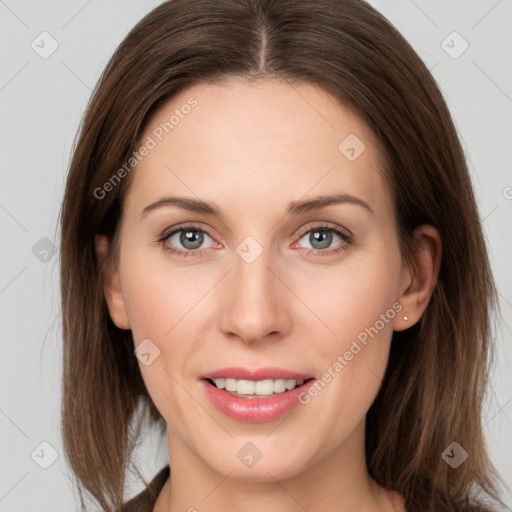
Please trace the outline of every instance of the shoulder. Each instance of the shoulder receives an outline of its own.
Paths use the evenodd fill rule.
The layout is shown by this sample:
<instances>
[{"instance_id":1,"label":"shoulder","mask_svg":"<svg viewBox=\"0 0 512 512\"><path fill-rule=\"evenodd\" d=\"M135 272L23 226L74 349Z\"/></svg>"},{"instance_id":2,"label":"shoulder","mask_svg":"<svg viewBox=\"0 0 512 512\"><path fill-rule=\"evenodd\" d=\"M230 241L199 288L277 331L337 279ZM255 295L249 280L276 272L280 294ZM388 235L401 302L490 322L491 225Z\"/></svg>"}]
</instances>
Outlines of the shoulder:
<instances>
[{"instance_id":1,"label":"shoulder","mask_svg":"<svg viewBox=\"0 0 512 512\"><path fill-rule=\"evenodd\" d=\"M168 465L159 471L151 481L146 489L131 499L123 505L122 512L152 512L158 496L169 476L170 472L170 466Z\"/></svg>"}]
</instances>

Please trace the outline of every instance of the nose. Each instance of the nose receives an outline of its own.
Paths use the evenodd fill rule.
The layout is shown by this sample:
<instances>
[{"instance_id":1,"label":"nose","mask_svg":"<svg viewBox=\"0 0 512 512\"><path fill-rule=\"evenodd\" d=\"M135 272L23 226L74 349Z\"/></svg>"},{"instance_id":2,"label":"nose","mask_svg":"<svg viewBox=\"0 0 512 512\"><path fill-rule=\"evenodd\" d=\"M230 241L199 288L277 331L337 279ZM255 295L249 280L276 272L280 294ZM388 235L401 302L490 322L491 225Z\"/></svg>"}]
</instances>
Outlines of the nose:
<instances>
[{"instance_id":1,"label":"nose","mask_svg":"<svg viewBox=\"0 0 512 512\"><path fill-rule=\"evenodd\" d=\"M238 339L250 344L266 339L275 341L288 333L291 325L288 303L294 297L284 284L286 280L275 261L272 261L270 251L264 250L253 262L238 255L234 254L234 267L226 277L224 285L219 292L223 295L220 301L222 305L220 328L225 335Z\"/></svg>"}]
</instances>

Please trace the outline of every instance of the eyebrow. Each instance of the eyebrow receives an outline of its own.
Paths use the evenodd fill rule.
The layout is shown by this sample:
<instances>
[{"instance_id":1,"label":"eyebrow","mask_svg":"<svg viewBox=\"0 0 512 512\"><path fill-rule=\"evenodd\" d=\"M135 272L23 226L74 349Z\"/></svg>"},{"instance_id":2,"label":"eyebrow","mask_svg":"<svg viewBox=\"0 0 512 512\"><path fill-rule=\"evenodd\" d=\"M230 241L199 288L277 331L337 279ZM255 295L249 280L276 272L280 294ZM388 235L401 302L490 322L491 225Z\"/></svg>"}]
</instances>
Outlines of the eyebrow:
<instances>
[{"instance_id":1,"label":"eyebrow","mask_svg":"<svg viewBox=\"0 0 512 512\"><path fill-rule=\"evenodd\" d=\"M374 215L374 210L363 200L355 196L348 194L334 194L319 196L311 199L294 201L290 202L285 213L288 214L297 215L311 211L318 210L333 204L351 204L361 206ZM142 217L150 212L162 207L169 206L175 206L191 212L201 213L222 218L223 216L220 210L214 203L186 197L169 196L160 199L150 204L144 208L140 215Z\"/></svg>"}]
</instances>

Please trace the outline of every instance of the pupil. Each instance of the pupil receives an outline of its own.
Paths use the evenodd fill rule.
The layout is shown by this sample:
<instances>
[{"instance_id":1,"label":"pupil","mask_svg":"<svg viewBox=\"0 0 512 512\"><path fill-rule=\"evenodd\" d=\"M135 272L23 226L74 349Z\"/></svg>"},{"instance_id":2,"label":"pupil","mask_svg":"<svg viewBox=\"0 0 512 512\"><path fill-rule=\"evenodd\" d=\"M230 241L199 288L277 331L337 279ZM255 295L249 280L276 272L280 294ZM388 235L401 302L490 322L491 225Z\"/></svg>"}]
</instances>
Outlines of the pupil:
<instances>
[{"instance_id":1,"label":"pupil","mask_svg":"<svg viewBox=\"0 0 512 512\"><path fill-rule=\"evenodd\" d=\"M191 250L196 249L202 245L203 239L203 234L198 231L191 230L187 231L182 231L180 238L180 243L182 243L184 247Z\"/></svg>"},{"instance_id":2,"label":"pupil","mask_svg":"<svg viewBox=\"0 0 512 512\"><path fill-rule=\"evenodd\" d=\"M327 231L318 230L313 232L312 232L310 237L310 241L312 245L315 249L321 249L329 247L332 240L332 233ZM319 246L314 247L316 242L319 242Z\"/></svg>"}]
</instances>

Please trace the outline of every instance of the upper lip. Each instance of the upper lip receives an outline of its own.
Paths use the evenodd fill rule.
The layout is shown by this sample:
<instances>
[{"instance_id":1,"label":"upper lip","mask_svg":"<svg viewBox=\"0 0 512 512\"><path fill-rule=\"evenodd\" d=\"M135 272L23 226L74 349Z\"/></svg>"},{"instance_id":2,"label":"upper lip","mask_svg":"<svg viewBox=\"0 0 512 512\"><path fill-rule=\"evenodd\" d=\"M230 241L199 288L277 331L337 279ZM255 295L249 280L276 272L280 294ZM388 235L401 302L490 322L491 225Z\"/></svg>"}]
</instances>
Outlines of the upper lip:
<instances>
[{"instance_id":1,"label":"upper lip","mask_svg":"<svg viewBox=\"0 0 512 512\"><path fill-rule=\"evenodd\" d=\"M253 369L241 367L228 367L208 372L200 376L204 379L231 378L238 380L243 380L258 381L271 379L272 380L282 379L305 380L312 378L312 375L276 367L270 367Z\"/></svg>"}]
</instances>

